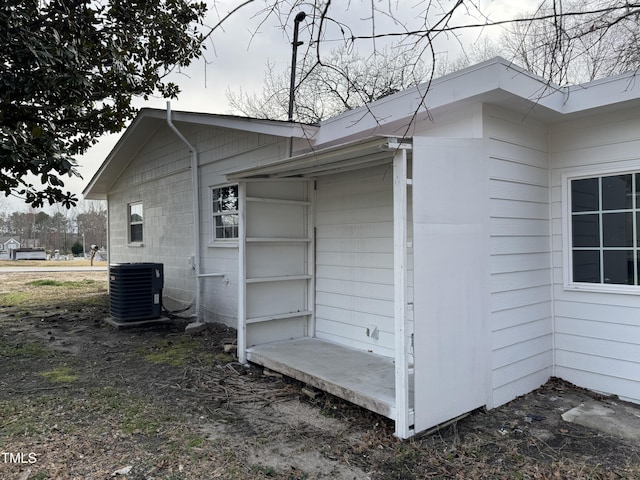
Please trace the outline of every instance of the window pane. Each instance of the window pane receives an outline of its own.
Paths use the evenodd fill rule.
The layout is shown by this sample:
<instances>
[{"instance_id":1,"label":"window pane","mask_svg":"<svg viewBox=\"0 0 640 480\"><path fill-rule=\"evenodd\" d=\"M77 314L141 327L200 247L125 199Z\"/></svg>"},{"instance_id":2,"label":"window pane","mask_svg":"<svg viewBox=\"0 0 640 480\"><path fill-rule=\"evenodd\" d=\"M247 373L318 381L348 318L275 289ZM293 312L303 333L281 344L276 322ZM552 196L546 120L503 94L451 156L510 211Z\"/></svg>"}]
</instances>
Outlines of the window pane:
<instances>
[{"instance_id":1,"label":"window pane","mask_svg":"<svg viewBox=\"0 0 640 480\"><path fill-rule=\"evenodd\" d=\"M142 222L143 220L143 205L141 204L137 204L133 205L130 205L130 223L137 222Z\"/></svg>"},{"instance_id":2,"label":"window pane","mask_svg":"<svg viewBox=\"0 0 640 480\"><path fill-rule=\"evenodd\" d=\"M143 225L141 224L135 224L130 226L130 241L133 242L142 242L143 240Z\"/></svg>"},{"instance_id":3,"label":"window pane","mask_svg":"<svg viewBox=\"0 0 640 480\"><path fill-rule=\"evenodd\" d=\"M216 213L228 211L238 211L238 193L237 186L230 186L221 188L213 189L213 212Z\"/></svg>"},{"instance_id":4,"label":"window pane","mask_svg":"<svg viewBox=\"0 0 640 480\"><path fill-rule=\"evenodd\" d=\"M215 238L219 239L234 238L238 238L238 215L234 214L228 215L219 215L215 217Z\"/></svg>"},{"instance_id":5,"label":"window pane","mask_svg":"<svg viewBox=\"0 0 640 480\"><path fill-rule=\"evenodd\" d=\"M600 247L599 236L599 216L596 214L588 214L584 215L572 215L572 243L574 247Z\"/></svg>"},{"instance_id":6,"label":"window pane","mask_svg":"<svg viewBox=\"0 0 640 480\"><path fill-rule=\"evenodd\" d=\"M600 266L599 251L573 251L573 279L575 282L600 283Z\"/></svg>"},{"instance_id":7,"label":"window pane","mask_svg":"<svg viewBox=\"0 0 640 480\"><path fill-rule=\"evenodd\" d=\"M623 175L604 177L602 179L602 210L626 209L632 207L632 175L628 174L627 175Z\"/></svg>"},{"instance_id":8,"label":"window pane","mask_svg":"<svg viewBox=\"0 0 640 480\"><path fill-rule=\"evenodd\" d=\"M599 210L598 177L587 179L575 180L571 181L571 194L572 212L596 211Z\"/></svg>"},{"instance_id":9,"label":"window pane","mask_svg":"<svg viewBox=\"0 0 640 480\"><path fill-rule=\"evenodd\" d=\"M606 247L620 247L633 246L633 218L632 213L610 213L602 215L603 229L603 245Z\"/></svg>"},{"instance_id":10,"label":"window pane","mask_svg":"<svg viewBox=\"0 0 640 480\"><path fill-rule=\"evenodd\" d=\"M621 251L615 250L617 251L603 251L604 277L604 283L617 284L634 284L634 265L633 250L627 250Z\"/></svg>"}]
</instances>

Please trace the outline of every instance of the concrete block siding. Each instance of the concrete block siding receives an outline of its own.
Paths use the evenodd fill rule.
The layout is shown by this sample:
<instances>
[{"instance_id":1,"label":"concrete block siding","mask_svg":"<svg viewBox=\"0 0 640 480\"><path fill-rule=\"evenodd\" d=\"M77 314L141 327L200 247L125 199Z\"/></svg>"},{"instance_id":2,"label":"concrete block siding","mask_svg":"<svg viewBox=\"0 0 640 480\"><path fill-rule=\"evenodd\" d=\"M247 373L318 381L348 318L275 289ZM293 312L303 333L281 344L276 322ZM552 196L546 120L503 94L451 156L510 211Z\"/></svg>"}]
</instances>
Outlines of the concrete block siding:
<instances>
[{"instance_id":1,"label":"concrete block siding","mask_svg":"<svg viewBox=\"0 0 640 480\"><path fill-rule=\"evenodd\" d=\"M166 126L162 126L135 156L112 189L108 198L110 263L135 262L160 262L164 264L165 281L164 296L171 308L185 306L193 302L196 286L192 261L194 255L193 194L190 165L191 157L186 147ZM237 317L237 293L238 289L237 244L216 244L212 242L211 199L211 188L226 183L225 173L232 168L249 162L256 150L264 150L263 158L278 158L287 150L282 138L259 134L250 134L219 128L177 124L181 131L198 150L200 170L201 273L224 272L224 278L213 277L202 279L202 313L205 320L216 321L235 326ZM128 237L128 205L139 202L143 204L144 240L141 245L130 244Z\"/></svg>"}]
</instances>

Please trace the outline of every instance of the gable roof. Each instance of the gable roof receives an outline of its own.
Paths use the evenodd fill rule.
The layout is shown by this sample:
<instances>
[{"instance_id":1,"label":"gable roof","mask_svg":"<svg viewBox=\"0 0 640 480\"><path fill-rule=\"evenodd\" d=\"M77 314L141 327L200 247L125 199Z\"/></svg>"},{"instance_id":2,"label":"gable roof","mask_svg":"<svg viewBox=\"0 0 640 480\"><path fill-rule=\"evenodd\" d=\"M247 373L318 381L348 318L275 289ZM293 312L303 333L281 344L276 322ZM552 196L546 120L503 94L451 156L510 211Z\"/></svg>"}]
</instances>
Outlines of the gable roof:
<instances>
[{"instance_id":1,"label":"gable roof","mask_svg":"<svg viewBox=\"0 0 640 480\"><path fill-rule=\"evenodd\" d=\"M182 112L173 112L172 119L173 123L189 123L227 128L248 132L267 134L289 138L313 138L313 143L306 153L338 145L346 148L349 144L379 135L410 136L417 122L431 120L436 113L465 107L479 103L490 103L551 123L599 112L613 111L620 108L640 107L640 82L636 82L636 71L575 86L558 87L500 57L487 61L433 80L429 83L410 88L322 122L318 127L290 122L258 119L225 115ZM166 121L166 110L144 108L125 132L83 192L85 198L104 199L109 189L134 155ZM240 172L236 172L238 178L243 176Z\"/></svg>"},{"instance_id":2,"label":"gable roof","mask_svg":"<svg viewBox=\"0 0 640 480\"><path fill-rule=\"evenodd\" d=\"M3 236L1 237L0 238L0 243L2 244L6 244L12 241L19 244L20 242L21 244L20 240L13 236Z\"/></svg>"},{"instance_id":3,"label":"gable roof","mask_svg":"<svg viewBox=\"0 0 640 480\"><path fill-rule=\"evenodd\" d=\"M149 140L159 128L167 124L167 111L162 109L143 108L123 134L97 171L88 183L83 192L83 196L88 199L106 199L106 194L136 154ZM171 121L175 124L194 124L204 126L225 128L259 134L271 135L286 138L307 138L313 135L317 127L292 122L260 119L236 116L178 111L171 111Z\"/></svg>"}]
</instances>

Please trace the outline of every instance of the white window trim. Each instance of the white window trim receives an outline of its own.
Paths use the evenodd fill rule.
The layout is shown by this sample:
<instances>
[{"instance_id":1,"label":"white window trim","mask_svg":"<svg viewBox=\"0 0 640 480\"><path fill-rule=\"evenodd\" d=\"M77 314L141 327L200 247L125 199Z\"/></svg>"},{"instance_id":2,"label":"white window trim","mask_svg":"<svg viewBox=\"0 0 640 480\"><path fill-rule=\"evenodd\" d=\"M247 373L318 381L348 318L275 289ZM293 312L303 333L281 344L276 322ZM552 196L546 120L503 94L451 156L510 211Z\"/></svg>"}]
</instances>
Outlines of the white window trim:
<instances>
[{"instance_id":1,"label":"white window trim","mask_svg":"<svg viewBox=\"0 0 640 480\"><path fill-rule=\"evenodd\" d=\"M144 207L142 201L138 201L134 202L127 203L127 234L128 246L133 247L140 247L144 246ZM134 224L138 224L142 225L142 232L143 237L142 241L132 241L131 236L131 226L135 223L131 223L131 207L136 205L141 205L143 210L143 218L141 222L137 222Z\"/></svg>"},{"instance_id":2,"label":"white window trim","mask_svg":"<svg viewBox=\"0 0 640 480\"><path fill-rule=\"evenodd\" d=\"M582 170L562 174L562 203L561 207L562 213L562 223L563 243L562 247L563 265L563 288L567 291L579 291L599 293L607 293L636 295L640 294L640 285L603 284L591 283L573 282L572 277L573 266L572 255L572 246L571 241L572 237L571 218L571 195L570 182L574 180L614 175L629 174L640 173L640 168L618 167L601 167L596 169Z\"/></svg>"},{"instance_id":3,"label":"white window trim","mask_svg":"<svg viewBox=\"0 0 640 480\"><path fill-rule=\"evenodd\" d=\"M214 220L215 216L213 210L213 190L218 189L235 186L238 187L238 183L228 183L230 184L215 185L209 186L209 217L211 221L210 236L210 242L207 247L222 248L238 248L239 242L239 238L216 238L215 227L215 222ZM237 214L240 219L240 211L239 213L240 203L238 199L238 210L234 212L230 212L225 214ZM239 195L239 187L238 189L238 197Z\"/></svg>"}]
</instances>

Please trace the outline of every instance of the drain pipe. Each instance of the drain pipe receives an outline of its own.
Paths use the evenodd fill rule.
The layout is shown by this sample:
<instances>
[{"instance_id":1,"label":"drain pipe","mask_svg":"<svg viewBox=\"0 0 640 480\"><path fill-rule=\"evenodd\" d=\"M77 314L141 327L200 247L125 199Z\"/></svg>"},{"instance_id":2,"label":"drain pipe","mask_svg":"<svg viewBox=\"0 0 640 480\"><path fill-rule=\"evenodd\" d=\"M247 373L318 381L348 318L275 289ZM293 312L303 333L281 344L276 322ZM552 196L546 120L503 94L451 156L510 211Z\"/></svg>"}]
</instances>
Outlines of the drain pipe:
<instances>
[{"instance_id":1,"label":"drain pipe","mask_svg":"<svg viewBox=\"0 0 640 480\"><path fill-rule=\"evenodd\" d=\"M193 203L194 242L194 255L193 268L195 273L196 283L195 306L195 311L193 316L197 324L201 323L200 312L201 297L200 256L200 220L199 216L200 208L198 169L198 154L196 150L172 122L171 113L171 104L167 100L167 123L169 127L189 149L191 153L191 171L192 181Z\"/></svg>"}]
</instances>

